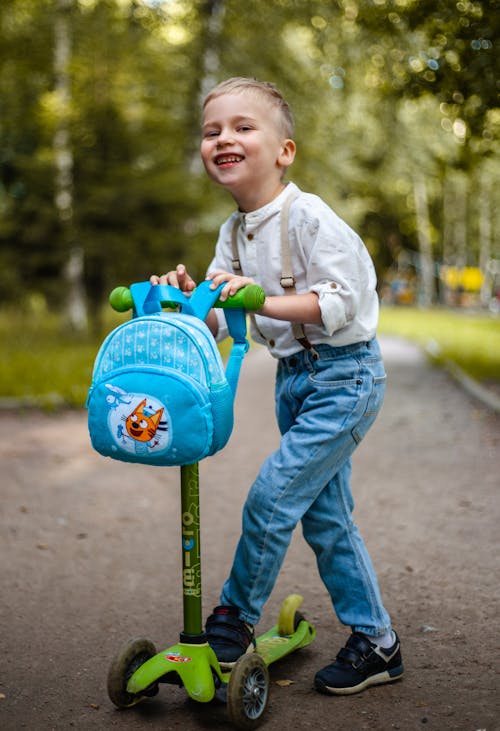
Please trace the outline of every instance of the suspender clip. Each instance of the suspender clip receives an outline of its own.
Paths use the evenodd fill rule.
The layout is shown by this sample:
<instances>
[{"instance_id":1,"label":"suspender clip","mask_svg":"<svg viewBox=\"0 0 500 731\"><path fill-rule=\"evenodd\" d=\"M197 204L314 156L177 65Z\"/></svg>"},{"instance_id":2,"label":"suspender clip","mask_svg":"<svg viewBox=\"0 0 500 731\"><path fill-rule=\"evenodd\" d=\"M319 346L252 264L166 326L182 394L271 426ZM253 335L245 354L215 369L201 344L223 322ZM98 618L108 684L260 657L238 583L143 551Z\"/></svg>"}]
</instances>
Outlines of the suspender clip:
<instances>
[{"instance_id":1,"label":"suspender clip","mask_svg":"<svg viewBox=\"0 0 500 731\"><path fill-rule=\"evenodd\" d=\"M280 279L280 285L285 289L295 287L296 281L293 275L291 276L285 276Z\"/></svg>"}]
</instances>

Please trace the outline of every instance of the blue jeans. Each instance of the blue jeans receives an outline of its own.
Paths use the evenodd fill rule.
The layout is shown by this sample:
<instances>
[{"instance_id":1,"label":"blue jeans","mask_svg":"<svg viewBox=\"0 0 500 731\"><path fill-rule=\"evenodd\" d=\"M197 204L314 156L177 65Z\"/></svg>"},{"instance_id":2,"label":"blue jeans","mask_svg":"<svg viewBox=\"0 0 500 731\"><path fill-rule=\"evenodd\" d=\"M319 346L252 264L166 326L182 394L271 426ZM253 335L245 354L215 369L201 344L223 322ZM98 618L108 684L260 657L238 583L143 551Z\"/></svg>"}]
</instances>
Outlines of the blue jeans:
<instances>
[{"instance_id":1,"label":"blue jeans","mask_svg":"<svg viewBox=\"0 0 500 731\"><path fill-rule=\"evenodd\" d=\"M255 624L259 621L263 606L273 588L297 523L301 520L304 537L315 553L320 575L331 597L334 609L341 623L370 635L379 635L390 629L390 618L383 605L374 569L366 548L352 517L354 504L350 488L351 455L374 421L382 404L385 388L385 372L377 340L338 347L321 344L315 347L319 355L317 360L306 350L279 360L276 383L276 413L282 437L279 448L265 461L256 480L251 487L243 510L242 531L230 575L222 588L221 603L237 606L244 621Z\"/></svg>"}]
</instances>

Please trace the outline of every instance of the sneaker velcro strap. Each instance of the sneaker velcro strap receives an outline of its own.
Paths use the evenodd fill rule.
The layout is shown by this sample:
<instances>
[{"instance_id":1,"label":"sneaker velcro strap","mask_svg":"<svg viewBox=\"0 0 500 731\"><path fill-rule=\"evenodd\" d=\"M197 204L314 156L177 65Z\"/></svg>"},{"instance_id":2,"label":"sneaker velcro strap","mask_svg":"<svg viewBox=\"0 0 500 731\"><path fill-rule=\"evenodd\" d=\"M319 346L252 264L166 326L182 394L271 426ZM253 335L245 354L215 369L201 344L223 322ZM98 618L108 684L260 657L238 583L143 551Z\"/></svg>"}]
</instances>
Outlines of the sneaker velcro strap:
<instances>
[{"instance_id":1,"label":"sneaker velcro strap","mask_svg":"<svg viewBox=\"0 0 500 731\"><path fill-rule=\"evenodd\" d=\"M358 652L350 649L344 646L339 652L337 656L337 659L348 663L353 665L364 657Z\"/></svg>"},{"instance_id":2,"label":"sneaker velcro strap","mask_svg":"<svg viewBox=\"0 0 500 731\"><path fill-rule=\"evenodd\" d=\"M359 667L369 658L374 654L373 647L369 640L357 633L353 633L349 639L345 647L342 648L337 656L337 659L350 664L355 668Z\"/></svg>"},{"instance_id":3,"label":"sneaker velcro strap","mask_svg":"<svg viewBox=\"0 0 500 731\"><path fill-rule=\"evenodd\" d=\"M220 624L216 625L214 624L207 627L207 633L210 638L223 638L240 644L246 648L251 640L251 635L248 631L244 631L242 628L234 626Z\"/></svg>"},{"instance_id":4,"label":"sneaker velcro strap","mask_svg":"<svg viewBox=\"0 0 500 731\"><path fill-rule=\"evenodd\" d=\"M220 639L227 640L240 646L245 651L249 644L253 642L253 633L249 627L232 612L216 612L208 618L206 625L206 632L209 640L216 639Z\"/></svg>"},{"instance_id":5,"label":"sneaker velcro strap","mask_svg":"<svg viewBox=\"0 0 500 731\"><path fill-rule=\"evenodd\" d=\"M352 663L352 668L357 669L363 666L363 664L371 660L376 654L372 649L368 654L362 656L361 655L357 661Z\"/></svg>"}]
</instances>

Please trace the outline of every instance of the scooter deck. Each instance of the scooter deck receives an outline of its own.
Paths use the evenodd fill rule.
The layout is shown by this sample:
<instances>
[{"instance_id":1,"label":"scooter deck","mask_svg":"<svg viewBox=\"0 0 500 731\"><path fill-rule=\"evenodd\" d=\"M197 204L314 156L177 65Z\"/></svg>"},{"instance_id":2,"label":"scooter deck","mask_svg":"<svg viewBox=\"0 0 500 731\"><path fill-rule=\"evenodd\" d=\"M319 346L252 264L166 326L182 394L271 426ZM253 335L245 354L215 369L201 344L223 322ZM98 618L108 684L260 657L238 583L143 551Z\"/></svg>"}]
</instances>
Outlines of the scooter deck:
<instances>
[{"instance_id":1,"label":"scooter deck","mask_svg":"<svg viewBox=\"0 0 500 731\"><path fill-rule=\"evenodd\" d=\"M277 624L256 639L256 651L263 659L267 665L269 665L296 650L307 646L314 640L316 633L315 629L307 620L302 620L294 632L289 635L282 635L279 631L279 625Z\"/></svg>"},{"instance_id":2,"label":"scooter deck","mask_svg":"<svg viewBox=\"0 0 500 731\"><path fill-rule=\"evenodd\" d=\"M199 644L180 643L158 653L149 659L136 670L128 680L126 687L127 693L140 697L141 692L153 686L156 682L180 681L188 693L194 700L205 702L211 701L216 692L214 677L218 675L223 684L222 688L224 692L231 673L222 671L217 660L214 652L207 642ZM268 665L311 643L316 635L316 630L307 620L297 615L296 611L303 598L297 594L288 596L282 605L278 623L256 639L256 651Z\"/></svg>"},{"instance_id":3,"label":"scooter deck","mask_svg":"<svg viewBox=\"0 0 500 731\"><path fill-rule=\"evenodd\" d=\"M196 700L207 702L213 698L215 692L212 669L217 670L218 664L215 655L207 643L199 645L178 644L159 653L147 661L132 675L127 684L128 692L138 694L162 677L172 672L178 675L189 695ZM279 625L277 624L256 639L256 651L268 665L286 656L296 650L307 646L314 640L316 633L314 627L305 620L301 620L293 634L285 636L279 633ZM219 671L222 680L227 683L230 673Z\"/></svg>"}]
</instances>

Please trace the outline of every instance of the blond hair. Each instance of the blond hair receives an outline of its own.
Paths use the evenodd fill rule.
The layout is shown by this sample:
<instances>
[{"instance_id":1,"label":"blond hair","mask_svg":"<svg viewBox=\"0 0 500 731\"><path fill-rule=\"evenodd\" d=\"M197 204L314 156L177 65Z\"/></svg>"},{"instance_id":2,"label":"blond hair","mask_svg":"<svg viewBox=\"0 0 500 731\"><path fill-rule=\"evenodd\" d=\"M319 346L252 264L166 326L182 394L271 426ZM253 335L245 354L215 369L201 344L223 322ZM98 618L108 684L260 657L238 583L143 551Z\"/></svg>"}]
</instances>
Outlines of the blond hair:
<instances>
[{"instance_id":1,"label":"blond hair","mask_svg":"<svg viewBox=\"0 0 500 731\"><path fill-rule=\"evenodd\" d=\"M288 104L279 90L273 83L259 81L255 78L237 77L233 77L222 82L212 89L204 99L202 108L205 109L206 105L213 99L226 94L235 94L248 91L264 99L274 108L278 111L281 125L281 130L286 138L292 138L294 133L294 121L292 112Z\"/></svg>"}]
</instances>

